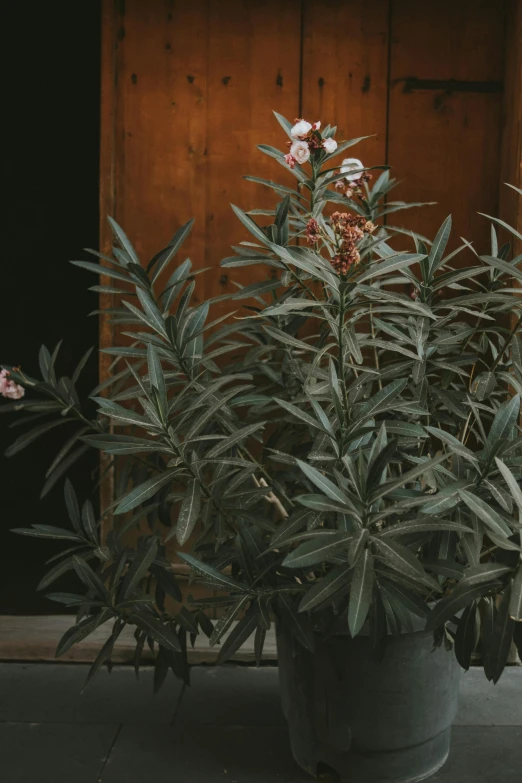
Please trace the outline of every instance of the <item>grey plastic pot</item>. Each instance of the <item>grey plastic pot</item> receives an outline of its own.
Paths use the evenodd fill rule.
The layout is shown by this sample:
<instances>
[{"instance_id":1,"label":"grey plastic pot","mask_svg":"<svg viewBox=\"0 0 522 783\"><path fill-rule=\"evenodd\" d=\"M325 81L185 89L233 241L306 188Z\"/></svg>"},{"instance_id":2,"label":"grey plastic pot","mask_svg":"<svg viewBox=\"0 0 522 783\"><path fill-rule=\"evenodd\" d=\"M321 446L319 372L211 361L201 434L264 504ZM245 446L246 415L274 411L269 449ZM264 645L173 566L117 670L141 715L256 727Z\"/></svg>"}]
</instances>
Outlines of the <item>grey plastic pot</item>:
<instances>
[{"instance_id":1,"label":"grey plastic pot","mask_svg":"<svg viewBox=\"0 0 522 783\"><path fill-rule=\"evenodd\" d=\"M376 660L368 637L335 636L324 642L318 637L314 653L303 648L279 623L277 631L281 696L283 710L288 724L293 755L300 766L314 776L323 769L333 769L344 783L415 783L431 776L443 765L449 755L451 726L457 711L460 669L453 653L442 647L433 650L433 634L422 630L390 637L383 661Z\"/></svg>"}]
</instances>

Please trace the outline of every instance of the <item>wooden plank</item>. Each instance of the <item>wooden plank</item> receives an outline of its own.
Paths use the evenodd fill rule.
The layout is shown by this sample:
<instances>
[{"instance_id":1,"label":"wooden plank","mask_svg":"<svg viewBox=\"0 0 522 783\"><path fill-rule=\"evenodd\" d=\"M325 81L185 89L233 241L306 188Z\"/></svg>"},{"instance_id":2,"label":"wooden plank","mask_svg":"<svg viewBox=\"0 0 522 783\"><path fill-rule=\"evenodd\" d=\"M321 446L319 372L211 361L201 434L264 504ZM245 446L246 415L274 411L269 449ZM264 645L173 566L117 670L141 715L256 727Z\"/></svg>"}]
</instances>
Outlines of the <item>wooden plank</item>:
<instances>
[{"instance_id":1,"label":"wooden plank","mask_svg":"<svg viewBox=\"0 0 522 783\"><path fill-rule=\"evenodd\" d=\"M199 0L187 4L178 0L127 0L125 4L104 0L104 86L101 224L102 244L107 251L111 244L105 217L110 212L129 234L143 263L168 241L176 228L194 216L197 222L180 258L190 255L195 267L212 266L212 270L199 280L195 296L209 297L236 290L230 279L247 283L266 274L266 268L233 270L230 275L218 267L221 259L230 254L229 245L248 236L230 208L231 201L245 208L272 207L276 198L271 191L244 181L243 174L252 174L294 183L293 177L255 147L262 142L282 147L287 139L271 112L276 110L293 118L298 112L300 57L301 5L288 2L282 5L276 0L257 0L251 3L229 0L220 4ZM101 336L101 348L114 341L116 334L104 321ZM107 484L104 489L104 508L110 503L112 488ZM102 379L108 375L109 363L105 357L101 369ZM228 303L216 307L213 318L230 308ZM103 298L103 306L111 306L110 296ZM173 559L176 543L169 545Z\"/></svg>"},{"instance_id":2,"label":"wooden plank","mask_svg":"<svg viewBox=\"0 0 522 783\"><path fill-rule=\"evenodd\" d=\"M503 77L504 1L467 0L457 3L447 0L419 3L415 0L403 0L392 4L391 25L392 34L388 142L388 160L395 175L403 182L396 190L396 197L409 201L438 201L437 206L397 213L390 222L410 228L432 237L445 217L451 212L454 220L454 243L461 235L472 240L479 251L489 250L489 224L478 212L496 214L498 209L498 174L500 158L500 118L502 97L497 86ZM458 89L408 90L404 80L411 78L473 82L468 92L465 84Z\"/></svg>"},{"instance_id":3,"label":"wooden plank","mask_svg":"<svg viewBox=\"0 0 522 783\"><path fill-rule=\"evenodd\" d=\"M0 661L56 661L55 653L58 642L63 634L74 622L74 615L54 615L52 616L32 617L0 616ZM86 639L75 645L58 660L71 663L89 663L94 661L99 650L110 634L112 622L101 626ZM132 628L128 625L122 632L115 646L112 659L114 664L133 664L135 642ZM189 664L215 664L220 647L210 648L206 637L198 636L194 648L188 651ZM255 663L253 636L230 660L248 663ZM274 629L267 633L262 661L277 661L277 653ZM149 648L144 648L142 660L144 664L150 663L154 660Z\"/></svg>"},{"instance_id":4,"label":"wooden plank","mask_svg":"<svg viewBox=\"0 0 522 783\"><path fill-rule=\"evenodd\" d=\"M500 177L500 217L522 233L522 197L511 188L506 187L505 182L522 189L522 4L517 0L509 0L507 11L505 47L505 83L502 118L502 143ZM511 235L509 238L513 243L514 256L522 253L522 242Z\"/></svg>"},{"instance_id":5,"label":"wooden plank","mask_svg":"<svg viewBox=\"0 0 522 783\"><path fill-rule=\"evenodd\" d=\"M231 211L230 202L246 210L254 208L273 209L278 199L272 191L244 180L243 175L253 175L293 185L293 177L276 162L256 149L256 145L263 143L283 148L288 139L272 114L273 109L292 119L298 114L300 54L300 4L267 0L246 3L241 0L228 0L223 3L213 3L210 8L209 23L212 31L208 45L208 73L207 165L205 173L208 209L207 215L205 265L214 267L205 277L205 294L207 298L236 290L232 280L244 285L269 276L268 267L222 270L217 268L221 259L231 254L230 245L251 237ZM224 302L213 309L216 317L232 309L231 303ZM261 225L273 222L268 218L260 217Z\"/></svg>"},{"instance_id":6,"label":"wooden plank","mask_svg":"<svg viewBox=\"0 0 522 783\"><path fill-rule=\"evenodd\" d=\"M319 119L325 124L336 124L338 140L373 134L376 135L346 153L362 159L367 166L385 163L389 35L389 0L311 0L305 4L303 31L302 116L311 121Z\"/></svg>"}]
</instances>

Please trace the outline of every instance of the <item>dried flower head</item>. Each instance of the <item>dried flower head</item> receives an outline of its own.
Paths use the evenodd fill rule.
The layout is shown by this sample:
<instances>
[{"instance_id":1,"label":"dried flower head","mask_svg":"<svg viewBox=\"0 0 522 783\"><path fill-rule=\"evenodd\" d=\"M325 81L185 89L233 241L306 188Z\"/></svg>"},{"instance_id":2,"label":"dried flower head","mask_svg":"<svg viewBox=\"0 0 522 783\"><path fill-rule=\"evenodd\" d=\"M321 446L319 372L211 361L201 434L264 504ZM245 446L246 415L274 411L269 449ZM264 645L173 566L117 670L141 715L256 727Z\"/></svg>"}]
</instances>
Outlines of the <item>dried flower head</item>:
<instances>
[{"instance_id":1,"label":"dried flower head","mask_svg":"<svg viewBox=\"0 0 522 783\"><path fill-rule=\"evenodd\" d=\"M309 245L313 245L317 243L319 239L319 225L317 221L313 217L308 221L305 232L307 237L307 241Z\"/></svg>"},{"instance_id":2,"label":"dried flower head","mask_svg":"<svg viewBox=\"0 0 522 783\"><path fill-rule=\"evenodd\" d=\"M345 274L351 266L360 262L360 255L357 244L365 235L370 233L375 229L375 225L371 221L367 221L366 218L348 213L334 212L331 218L331 223L334 233L338 252L334 256L332 260L332 265L339 274Z\"/></svg>"}]
</instances>

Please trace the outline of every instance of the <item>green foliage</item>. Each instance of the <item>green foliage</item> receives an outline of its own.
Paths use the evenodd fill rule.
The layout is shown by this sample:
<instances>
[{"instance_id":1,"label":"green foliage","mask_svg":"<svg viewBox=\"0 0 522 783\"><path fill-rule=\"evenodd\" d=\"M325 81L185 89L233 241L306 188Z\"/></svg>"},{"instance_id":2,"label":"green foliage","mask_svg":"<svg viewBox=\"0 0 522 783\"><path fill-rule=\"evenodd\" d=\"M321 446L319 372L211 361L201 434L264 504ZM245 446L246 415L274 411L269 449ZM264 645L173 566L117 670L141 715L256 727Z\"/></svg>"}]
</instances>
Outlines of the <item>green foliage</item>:
<instances>
[{"instance_id":1,"label":"green foliage","mask_svg":"<svg viewBox=\"0 0 522 783\"><path fill-rule=\"evenodd\" d=\"M98 415L86 416L74 388L87 356L68 379L55 376L56 353L40 350L41 381L12 369L13 380L29 389L26 399L3 405L3 410L22 412L30 426L7 450L11 456L62 422L73 428L48 472L45 493L87 448L101 449L115 478L113 530L102 543L91 504L80 507L70 483L64 488L71 529L36 524L20 534L68 540L72 546L57 557L40 587L45 588L74 568L83 589L79 594L51 593L51 599L79 609L77 621L60 642L58 655L109 619L115 623L88 680L110 659L113 644L126 623L136 626L136 670L145 644L158 649L155 684L159 688L169 668L187 680L187 640L202 632L215 644L222 642L220 660L228 660L252 633L258 661L271 620L287 624L300 642L312 650L316 635L346 628L354 637L368 626L379 656L387 634L410 629L412 614L425 620L437 639L454 638L457 658L466 669L480 643L487 676L496 682L502 673L512 639L520 647L522 614L522 516L520 410L522 387L522 301L512 281L522 275L508 245L499 248L493 224L490 254L472 255L468 241L449 253L451 218L446 219L432 242L382 221L409 205L386 198L395 183L385 168L372 186L363 180L358 194L349 197L330 187L344 177L329 165L334 155L321 151L312 159L311 173L296 163L297 190L257 177L246 178L272 190L280 200L260 225L256 213L232 209L253 237L222 262L223 267L258 266L256 280L227 297L240 312L208 321L214 301L200 303L194 296L196 274L190 260L177 258L193 221L178 230L170 243L143 267L126 234L112 219L114 254L98 263L72 262L118 281L121 288L106 288L117 302L104 314L121 328L126 341L103 350L114 358L112 375L90 394ZM376 226L357 240L360 261L339 274L334 263L341 246L326 208L329 203ZM183 599L165 544L172 538L192 551L179 553L197 580L217 593L212 599ZM317 240L310 247L303 241L311 217L317 222ZM261 145L261 150L289 169L281 151ZM214 625L203 610L220 606L223 614ZM290 123L276 116L286 132ZM412 245L395 251L398 241Z\"/></svg>"}]
</instances>

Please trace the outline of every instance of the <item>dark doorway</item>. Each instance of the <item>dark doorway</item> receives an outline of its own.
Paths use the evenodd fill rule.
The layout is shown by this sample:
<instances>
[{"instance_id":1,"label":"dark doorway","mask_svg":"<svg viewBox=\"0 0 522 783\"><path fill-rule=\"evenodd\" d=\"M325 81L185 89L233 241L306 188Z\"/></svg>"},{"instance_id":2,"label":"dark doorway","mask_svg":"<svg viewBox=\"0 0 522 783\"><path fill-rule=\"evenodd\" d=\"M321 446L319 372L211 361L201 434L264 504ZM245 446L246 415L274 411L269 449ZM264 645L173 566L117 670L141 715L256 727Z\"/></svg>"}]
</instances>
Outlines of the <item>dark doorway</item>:
<instances>
[{"instance_id":1,"label":"dark doorway","mask_svg":"<svg viewBox=\"0 0 522 783\"><path fill-rule=\"evenodd\" d=\"M30 374L38 374L37 352L42 341L51 348L63 337L59 369L70 374L83 352L98 341L97 317L86 317L97 306L96 295L86 289L96 281L67 261L86 257L81 248L98 246L98 188L100 76L100 3L95 0L46 3L9 1L2 9L8 60L4 69L4 126L9 138L4 147L7 217L3 233L0 323L0 362L21 365ZM42 614L64 611L35 591L45 570L44 561L57 552L56 544L11 534L10 529L38 522L65 526L62 480L42 502L39 498L45 472L61 443L52 432L18 455L1 459L0 564L0 614ZM91 474L97 464L94 453L77 465L70 475L81 497L92 491ZM97 351L93 353L84 374L82 390L85 394L97 384ZM7 427L17 416L0 416L1 453L19 431ZM63 579L58 589L67 589L67 579Z\"/></svg>"}]
</instances>

